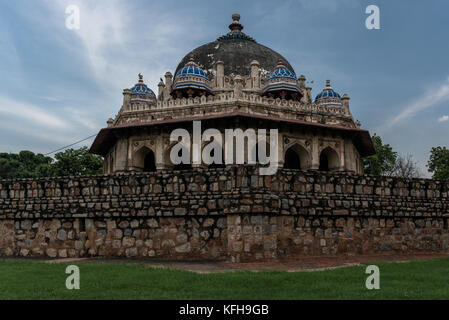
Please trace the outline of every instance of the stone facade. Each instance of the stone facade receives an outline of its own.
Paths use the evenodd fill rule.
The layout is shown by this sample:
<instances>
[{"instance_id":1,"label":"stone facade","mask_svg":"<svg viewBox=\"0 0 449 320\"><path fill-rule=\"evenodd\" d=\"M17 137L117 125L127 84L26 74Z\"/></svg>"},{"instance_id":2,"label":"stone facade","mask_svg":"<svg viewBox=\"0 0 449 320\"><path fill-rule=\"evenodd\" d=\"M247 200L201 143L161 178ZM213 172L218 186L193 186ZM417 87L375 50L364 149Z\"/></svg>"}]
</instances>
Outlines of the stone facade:
<instances>
[{"instance_id":1,"label":"stone facade","mask_svg":"<svg viewBox=\"0 0 449 320\"><path fill-rule=\"evenodd\" d=\"M178 66L174 75L170 72L165 73L165 81L161 78L156 95L143 81L143 76L139 74L139 80L133 88L123 90L123 103L117 115L107 121L108 127L101 130L92 145L91 152L105 157L104 172L110 174L135 171L140 172L171 169L175 167L170 158L170 151L176 143L170 140L170 135L176 128L187 129L193 142L192 121L201 121L204 127L217 129L223 137L226 129L241 130L277 129L279 140L276 146L278 166L293 169L353 172L363 174L362 158L376 153L368 131L360 129L360 123L353 118L347 94L341 96L333 90L329 80L314 100L305 76L297 77L290 63L278 53L260 44L244 33L239 14L234 14L232 23L229 27L231 32L210 43L195 49L186 55ZM237 151L244 153L246 159L251 147Z\"/></svg>"},{"instance_id":2,"label":"stone facade","mask_svg":"<svg viewBox=\"0 0 449 320\"><path fill-rule=\"evenodd\" d=\"M447 252L449 248L449 183L440 181L421 179L406 179L357 175L348 173L329 173L282 169L272 176L260 176L255 166L243 166L213 169L194 168L190 171L159 171L151 173L130 173L111 176L73 177L45 179L0 180L0 256L82 257L87 256L118 257L152 257L166 259L205 259L239 261L248 261L308 255L326 255L379 253Z\"/></svg>"}]
</instances>

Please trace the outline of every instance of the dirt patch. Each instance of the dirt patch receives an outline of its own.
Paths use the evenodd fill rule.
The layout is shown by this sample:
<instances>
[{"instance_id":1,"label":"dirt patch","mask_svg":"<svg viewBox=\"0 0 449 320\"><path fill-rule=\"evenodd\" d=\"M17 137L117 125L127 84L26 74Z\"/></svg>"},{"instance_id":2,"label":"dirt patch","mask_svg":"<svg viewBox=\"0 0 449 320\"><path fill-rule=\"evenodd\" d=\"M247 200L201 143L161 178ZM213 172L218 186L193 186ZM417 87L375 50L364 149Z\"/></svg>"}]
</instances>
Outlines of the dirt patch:
<instances>
[{"instance_id":1,"label":"dirt patch","mask_svg":"<svg viewBox=\"0 0 449 320\"><path fill-rule=\"evenodd\" d=\"M119 259L85 258L51 259L36 258L32 259L28 258L4 258L0 260L9 261L36 261L50 263L71 263L75 264L90 263L138 263L147 265L152 267L167 268L171 268L190 271L202 274L217 272L244 271L259 271L276 270L292 272L303 271L312 271L332 269L357 265L364 263L383 261L398 262L404 262L412 260L432 259L434 258L449 257L449 254L409 254L407 255L377 255L343 256L323 257L318 256L314 257L302 257L285 259L281 259L274 261L254 262L248 263L234 263L210 261L173 261L146 259Z\"/></svg>"}]
</instances>

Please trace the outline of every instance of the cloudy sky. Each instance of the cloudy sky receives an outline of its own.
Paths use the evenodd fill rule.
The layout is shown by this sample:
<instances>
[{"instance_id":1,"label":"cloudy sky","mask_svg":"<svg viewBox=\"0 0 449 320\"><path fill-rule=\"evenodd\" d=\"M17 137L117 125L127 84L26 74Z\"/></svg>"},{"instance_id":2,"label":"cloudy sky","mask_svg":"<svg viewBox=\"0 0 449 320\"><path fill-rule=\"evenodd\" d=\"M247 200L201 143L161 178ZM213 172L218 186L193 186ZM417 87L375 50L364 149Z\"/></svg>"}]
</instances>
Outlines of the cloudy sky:
<instances>
[{"instance_id":1,"label":"cloudy sky","mask_svg":"<svg viewBox=\"0 0 449 320\"><path fill-rule=\"evenodd\" d=\"M399 153L412 154L424 170L431 146L449 146L449 18L449 1L389 0L292 0L264 1L166 0L99 0L95 1L59 0L0 0L0 152L17 152L24 149L45 153L92 135L105 125L106 120L118 113L122 100L122 89L131 87L137 80L137 73L142 72L148 85L156 91L159 78L167 71L173 72L182 57L189 51L226 33L233 12L240 12L245 32L261 43L274 49L287 58L297 73L305 75L313 88L313 95L319 94L327 78L331 80L335 91L351 95L351 110L355 118L360 120L363 128L379 135ZM380 8L380 30L368 30L365 26L365 8L373 3ZM80 30L66 29L66 7L75 4L80 8ZM93 139L84 142L89 146Z\"/></svg>"}]
</instances>

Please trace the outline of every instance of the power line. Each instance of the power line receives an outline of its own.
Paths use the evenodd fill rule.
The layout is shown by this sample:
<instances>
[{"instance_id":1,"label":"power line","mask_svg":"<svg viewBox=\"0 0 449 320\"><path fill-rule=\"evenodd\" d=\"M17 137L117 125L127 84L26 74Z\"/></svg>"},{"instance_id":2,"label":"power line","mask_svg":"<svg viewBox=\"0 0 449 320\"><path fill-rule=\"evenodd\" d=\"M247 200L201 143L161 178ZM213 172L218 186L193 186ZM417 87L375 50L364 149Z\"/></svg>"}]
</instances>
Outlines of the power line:
<instances>
[{"instance_id":1,"label":"power line","mask_svg":"<svg viewBox=\"0 0 449 320\"><path fill-rule=\"evenodd\" d=\"M78 141L71 144L58 149L48 153L44 154L44 156L48 156L49 155L65 149L80 143L92 138L93 137L94 137L98 134L95 134L88 137Z\"/></svg>"}]
</instances>

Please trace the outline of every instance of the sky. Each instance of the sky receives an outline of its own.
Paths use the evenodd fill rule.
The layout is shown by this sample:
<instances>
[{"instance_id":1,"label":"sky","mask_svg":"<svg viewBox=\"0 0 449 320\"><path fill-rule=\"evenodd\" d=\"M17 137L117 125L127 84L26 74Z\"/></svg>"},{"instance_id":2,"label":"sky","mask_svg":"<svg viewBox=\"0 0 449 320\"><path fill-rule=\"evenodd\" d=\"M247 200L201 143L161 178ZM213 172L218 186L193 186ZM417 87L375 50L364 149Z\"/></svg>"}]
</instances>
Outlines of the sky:
<instances>
[{"instance_id":1,"label":"sky","mask_svg":"<svg viewBox=\"0 0 449 320\"><path fill-rule=\"evenodd\" d=\"M106 119L115 116L121 107L123 89L132 87L137 81L137 74L142 73L147 84L156 92L159 79L168 71L174 72L180 60L191 50L228 32L232 13L238 12L246 34L283 55L293 67L297 75L305 74L314 96L323 89L326 80L330 78L334 91L351 96L350 108L354 118L360 120L363 128L375 133L402 155L412 155L424 173L432 146L449 146L449 18L449 1L445 0L338 0L237 0L218 1L214 0L96 0L0 0L0 152L15 152L26 150L44 154L95 134L106 125ZM368 30L364 24L368 16L365 11L370 4L380 8L380 29ZM66 7L76 5L80 10L80 30L73 30L66 27ZM93 138L79 145L91 145Z\"/></svg>"}]
</instances>

